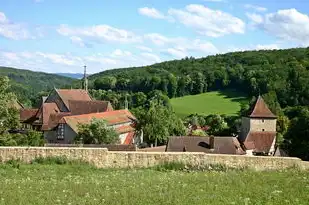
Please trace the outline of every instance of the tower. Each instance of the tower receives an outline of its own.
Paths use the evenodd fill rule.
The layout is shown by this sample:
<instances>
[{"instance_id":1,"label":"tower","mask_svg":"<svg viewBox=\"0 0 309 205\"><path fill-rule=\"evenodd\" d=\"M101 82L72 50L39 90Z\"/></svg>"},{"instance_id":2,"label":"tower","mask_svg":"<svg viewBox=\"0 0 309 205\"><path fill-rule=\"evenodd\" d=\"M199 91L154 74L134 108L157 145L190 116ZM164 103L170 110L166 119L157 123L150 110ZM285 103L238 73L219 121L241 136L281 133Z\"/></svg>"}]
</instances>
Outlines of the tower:
<instances>
[{"instance_id":1,"label":"tower","mask_svg":"<svg viewBox=\"0 0 309 205\"><path fill-rule=\"evenodd\" d=\"M271 155L275 152L276 134L276 128L277 118L271 111L266 104L261 96L259 96L255 104L251 109L250 115L242 118L242 124L241 133L239 139L243 145L248 155Z\"/></svg>"},{"instance_id":2,"label":"tower","mask_svg":"<svg viewBox=\"0 0 309 205\"><path fill-rule=\"evenodd\" d=\"M86 65L84 66L84 70L83 85L83 89L87 91L88 91L88 85L87 72Z\"/></svg>"}]
</instances>

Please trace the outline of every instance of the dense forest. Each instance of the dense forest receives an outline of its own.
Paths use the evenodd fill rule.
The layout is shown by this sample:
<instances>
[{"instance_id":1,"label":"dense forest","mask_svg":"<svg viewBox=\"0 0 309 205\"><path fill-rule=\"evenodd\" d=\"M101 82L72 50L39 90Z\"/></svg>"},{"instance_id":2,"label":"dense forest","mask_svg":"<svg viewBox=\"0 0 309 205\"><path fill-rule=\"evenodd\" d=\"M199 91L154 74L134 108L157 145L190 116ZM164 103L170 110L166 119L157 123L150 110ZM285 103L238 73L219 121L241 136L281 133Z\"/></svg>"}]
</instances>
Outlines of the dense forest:
<instances>
[{"instance_id":1,"label":"dense forest","mask_svg":"<svg viewBox=\"0 0 309 205\"><path fill-rule=\"evenodd\" d=\"M29 106L29 107L33 105L37 96L39 92L51 90L54 87L58 88L65 87L70 87L74 80L74 79L53 74L49 74L41 72L35 72L27 70L24 70L7 67L0 67L0 76L8 76L10 80L10 86L9 91L14 92L17 96L20 102L22 102L25 106Z\"/></svg>"},{"instance_id":2,"label":"dense forest","mask_svg":"<svg viewBox=\"0 0 309 205\"><path fill-rule=\"evenodd\" d=\"M117 69L106 71L90 76L90 87L96 90L102 89L120 92L125 91L134 93L139 92L148 93L154 90L160 90L171 98L191 94L196 94L213 90L219 90L228 88L232 88L246 93L250 96L255 96L259 94L269 94L277 100L282 108L289 106L308 105L309 101L309 48L297 48L293 49L268 51L250 51L229 53L221 55L210 56L198 59L188 58L160 63L144 67Z\"/></svg>"}]
</instances>

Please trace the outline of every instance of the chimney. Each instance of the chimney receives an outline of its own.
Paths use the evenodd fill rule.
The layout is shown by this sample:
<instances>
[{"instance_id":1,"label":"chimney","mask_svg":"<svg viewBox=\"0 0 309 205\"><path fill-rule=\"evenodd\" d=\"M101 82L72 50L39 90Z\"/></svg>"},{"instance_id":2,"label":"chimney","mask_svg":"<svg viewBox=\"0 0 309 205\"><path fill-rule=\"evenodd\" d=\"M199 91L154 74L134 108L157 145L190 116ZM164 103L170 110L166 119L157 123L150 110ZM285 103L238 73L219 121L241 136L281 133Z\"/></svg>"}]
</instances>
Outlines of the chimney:
<instances>
[{"instance_id":1,"label":"chimney","mask_svg":"<svg viewBox=\"0 0 309 205\"><path fill-rule=\"evenodd\" d=\"M214 149L214 136L209 136L209 143L210 149Z\"/></svg>"}]
</instances>

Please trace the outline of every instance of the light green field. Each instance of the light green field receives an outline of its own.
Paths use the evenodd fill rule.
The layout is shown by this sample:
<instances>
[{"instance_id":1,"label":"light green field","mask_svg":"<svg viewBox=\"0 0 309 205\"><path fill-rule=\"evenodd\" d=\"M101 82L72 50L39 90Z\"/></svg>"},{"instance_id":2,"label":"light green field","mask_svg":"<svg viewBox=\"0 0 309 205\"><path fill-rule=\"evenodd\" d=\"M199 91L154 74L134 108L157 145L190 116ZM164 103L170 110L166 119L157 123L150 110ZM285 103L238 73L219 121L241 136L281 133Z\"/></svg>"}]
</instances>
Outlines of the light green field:
<instances>
[{"instance_id":1,"label":"light green field","mask_svg":"<svg viewBox=\"0 0 309 205\"><path fill-rule=\"evenodd\" d=\"M171 103L176 114L182 117L187 116L191 114L202 114L206 115L213 114L218 114L235 115L239 112L240 108L240 103L246 100L246 97L237 92L233 91L216 91L214 92L209 92L197 95L192 95L176 98L171 99Z\"/></svg>"},{"instance_id":2,"label":"light green field","mask_svg":"<svg viewBox=\"0 0 309 205\"><path fill-rule=\"evenodd\" d=\"M149 169L137 170L132 169L126 170L105 170L97 169L86 166L60 165L22 165L18 168L14 168L0 165L0 205L43 205L47 204L80 205L97 205L101 204L116 205L197 205L213 204L215 205L240 204L270 204L275 205L308 204L309 200L309 180L308 173L294 170L289 170L277 172L273 171L261 172L249 171L215 171L195 172L173 171L158 171Z\"/></svg>"}]
</instances>

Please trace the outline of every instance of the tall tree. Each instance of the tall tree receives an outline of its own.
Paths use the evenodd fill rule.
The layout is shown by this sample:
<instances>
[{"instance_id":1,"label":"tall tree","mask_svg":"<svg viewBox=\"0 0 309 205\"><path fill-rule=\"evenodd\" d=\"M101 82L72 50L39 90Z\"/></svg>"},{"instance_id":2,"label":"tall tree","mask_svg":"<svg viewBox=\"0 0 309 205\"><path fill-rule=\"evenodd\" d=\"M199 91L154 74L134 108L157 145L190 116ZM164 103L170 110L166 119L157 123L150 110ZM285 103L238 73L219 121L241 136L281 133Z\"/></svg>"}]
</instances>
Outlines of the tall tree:
<instances>
[{"instance_id":1,"label":"tall tree","mask_svg":"<svg viewBox=\"0 0 309 205\"><path fill-rule=\"evenodd\" d=\"M8 77L1 77L0 75L0 134L10 129L17 128L19 125L19 121L18 112L14 106L11 105L14 105L17 101L16 96L12 93L8 92L9 86L9 81Z\"/></svg>"},{"instance_id":2,"label":"tall tree","mask_svg":"<svg viewBox=\"0 0 309 205\"><path fill-rule=\"evenodd\" d=\"M113 144L118 142L119 140L119 136L113 128L108 126L107 124L104 120L96 119L95 118L91 120L90 124L79 124L78 127L78 134L75 140L77 141L81 141L85 144Z\"/></svg>"}]
</instances>

